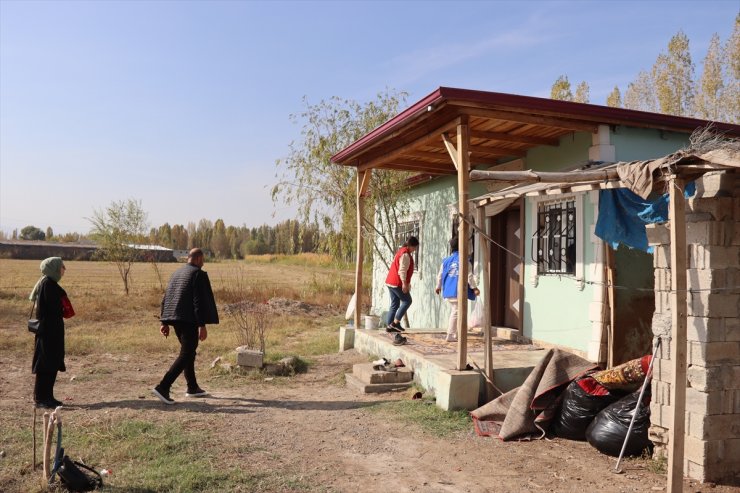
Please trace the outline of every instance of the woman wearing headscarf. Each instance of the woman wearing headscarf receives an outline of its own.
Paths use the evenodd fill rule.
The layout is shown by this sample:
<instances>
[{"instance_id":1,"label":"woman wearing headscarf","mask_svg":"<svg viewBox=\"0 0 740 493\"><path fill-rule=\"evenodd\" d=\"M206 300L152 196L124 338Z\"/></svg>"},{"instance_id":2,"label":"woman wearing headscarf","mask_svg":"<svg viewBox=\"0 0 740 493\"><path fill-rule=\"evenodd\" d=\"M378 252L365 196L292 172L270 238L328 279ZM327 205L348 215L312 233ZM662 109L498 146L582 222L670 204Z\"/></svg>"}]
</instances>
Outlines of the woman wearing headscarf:
<instances>
[{"instance_id":1,"label":"woman wearing headscarf","mask_svg":"<svg viewBox=\"0 0 740 493\"><path fill-rule=\"evenodd\" d=\"M40 265L42 276L34 287L29 298L36 304L36 317L39 321L39 328L35 338L35 343L32 364L32 372L35 376L34 399L37 407L53 408L63 404L53 396L53 388L57 377L57 373L66 371L64 360L65 353L64 340L64 321L65 315L70 316L71 306L66 296L66 292L58 284L66 269L61 257L51 257L42 261Z\"/></svg>"}]
</instances>

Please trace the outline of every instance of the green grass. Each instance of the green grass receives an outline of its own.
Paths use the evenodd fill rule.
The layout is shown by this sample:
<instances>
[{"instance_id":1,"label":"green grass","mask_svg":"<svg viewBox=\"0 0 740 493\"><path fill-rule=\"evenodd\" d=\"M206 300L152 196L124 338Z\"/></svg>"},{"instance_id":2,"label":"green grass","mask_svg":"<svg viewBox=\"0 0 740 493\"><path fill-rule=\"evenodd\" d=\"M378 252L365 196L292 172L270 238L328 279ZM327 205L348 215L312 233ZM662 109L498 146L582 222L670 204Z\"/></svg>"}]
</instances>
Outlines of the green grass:
<instances>
[{"instance_id":1,"label":"green grass","mask_svg":"<svg viewBox=\"0 0 740 493\"><path fill-rule=\"evenodd\" d=\"M106 488L113 491L168 492L239 491L314 491L313 485L292 472L261 472L245 467L251 455L263 452L257 447L234 446L230 460L215 456L212 452L221 452L228 444L214 443L207 431L187 429L181 422L160 424L141 420L128 419L114 422L110 419L81 426L68 426L63 429L63 445L67 454L98 469L107 468L113 473L104 479ZM30 463L22 467L4 466L0 479L11 491L41 491L37 473L30 472ZM2 439L19 445L18 450L14 447L8 453L26 452L30 450L31 435L29 430L16 429L2 431Z\"/></svg>"},{"instance_id":2,"label":"green grass","mask_svg":"<svg viewBox=\"0 0 740 493\"><path fill-rule=\"evenodd\" d=\"M466 411L445 411L437 407L432 400L424 399L422 400L410 400L387 402L378 404L369 408L372 411L387 414L408 424L414 424L419 426L423 432L441 438L450 437L470 430L471 419Z\"/></svg>"}]
</instances>

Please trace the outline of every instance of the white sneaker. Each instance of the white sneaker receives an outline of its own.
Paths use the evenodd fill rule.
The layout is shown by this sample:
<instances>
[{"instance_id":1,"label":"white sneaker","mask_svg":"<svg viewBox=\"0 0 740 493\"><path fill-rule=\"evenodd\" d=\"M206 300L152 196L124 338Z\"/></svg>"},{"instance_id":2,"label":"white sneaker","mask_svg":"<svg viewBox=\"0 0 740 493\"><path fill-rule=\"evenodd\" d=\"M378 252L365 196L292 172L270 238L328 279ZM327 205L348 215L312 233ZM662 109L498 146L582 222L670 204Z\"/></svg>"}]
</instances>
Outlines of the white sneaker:
<instances>
[{"instance_id":1,"label":"white sneaker","mask_svg":"<svg viewBox=\"0 0 740 493\"><path fill-rule=\"evenodd\" d=\"M199 387L196 391L192 392L186 392L185 396L189 398L196 398L209 396L208 392L200 388Z\"/></svg>"},{"instance_id":2,"label":"white sneaker","mask_svg":"<svg viewBox=\"0 0 740 493\"><path fill-rule=\"evenodd\" d=\"M446 342L457 342L457 340L458 340L456 336L447 336L445 339Z\"/></svg>"}]
</instances>

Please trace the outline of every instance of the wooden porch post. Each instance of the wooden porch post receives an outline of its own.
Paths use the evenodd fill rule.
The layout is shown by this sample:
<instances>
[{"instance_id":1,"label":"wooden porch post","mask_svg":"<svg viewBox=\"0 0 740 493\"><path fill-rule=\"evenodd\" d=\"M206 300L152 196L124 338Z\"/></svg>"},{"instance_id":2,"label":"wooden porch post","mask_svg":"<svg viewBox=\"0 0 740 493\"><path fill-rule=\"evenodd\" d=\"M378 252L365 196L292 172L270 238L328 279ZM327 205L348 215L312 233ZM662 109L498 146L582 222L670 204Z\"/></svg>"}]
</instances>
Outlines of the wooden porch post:
<instances>
[{"instance_id":1,"label":"wooden porch post","mask_svg":"<svg viewBox=\"0 0 740 493\"><path fill-rule=\"evenodd\" d=\"M372 169L362 171L358 171L357 176L356 191L357 195L356 224L357 231L356 246L357 255L356 262L355 296L354 319L354 326L356 330L360 328L360 320L362 308L362 290L363 284L362 280L363 268L364 246L362 235L363 220L365 212L365 200L363 196L367 189L371 177Z\"/></svg>"},{"instance_id":2,"label":"wooden porch post","mask_svg":"<svg viewBox=\"0 0 740 493\"><path fill-rule=\"evenodd\" d=\"M459 262L459 272L457 298L458 310L457 328L458 338L458 370L464 370L467 365L467 339L468 317L467 288L469 268L468 256L470 251L468 242L470 229L466 221L460 219L458 228ZM457 126L457 152L456 161L458 165L458 209L464 218L469 219L469 183L470 161L468 152L469 144L469 132L467 116L462 116Z\"/></svg>"},{"instance_id":3,"label":"wooden porch post","mask_svg":"<svg viewBox=\"0 0 740 493\"><path fill-rule=\"evenodd\" d=\"M674 176L669 179L669 214L671 241L671 313L672 319L671 342L671 365L673 372L673 379L670 391L670 401L672 408L672 422L669 434L668 479L668 493L683 492L683 478L686 388L687 376L687 270L687 255L684 186L684 180Z\"/></svg>"},{"instance_id":4,"label":"wooden porch post","mask_svg":"<svg viewBox=\"0 0 740 493\"><path fill-rule=\"evenodd\" d=\"M480 258L479 263L482 280L482 292L484 296L476 302L482 303L483 307L484 349L484 365L486 374L492 382L493 380L492 349L492 341L490 313L490 252L490 246L487 239L479 235L480 240L479 245ZM490 235L489 227L489 223L486 219L484 207L477 207L476 212L476 222L478 227L485 232L485 234Z\"/></svg>"}]
</instances>

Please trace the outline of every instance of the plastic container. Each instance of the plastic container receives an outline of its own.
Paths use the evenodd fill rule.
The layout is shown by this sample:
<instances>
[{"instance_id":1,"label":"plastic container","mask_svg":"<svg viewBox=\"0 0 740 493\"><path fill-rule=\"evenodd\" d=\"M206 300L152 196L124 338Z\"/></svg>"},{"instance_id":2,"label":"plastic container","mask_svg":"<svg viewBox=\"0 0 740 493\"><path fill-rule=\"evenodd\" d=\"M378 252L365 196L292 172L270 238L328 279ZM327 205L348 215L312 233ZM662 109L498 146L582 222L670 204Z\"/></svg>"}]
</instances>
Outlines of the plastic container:
<instances>
[{"instance_id":1,"label":"plastic container","mask_svg":"<svg viewBox=\"0 0 740 493\"><path fill-rule=\"evenodd\" d=\"M364 318L364 326L365 330L377 330L379 325L380 318L376 316L370 315L366 315Z\"/></svg>"}]
</instances>

